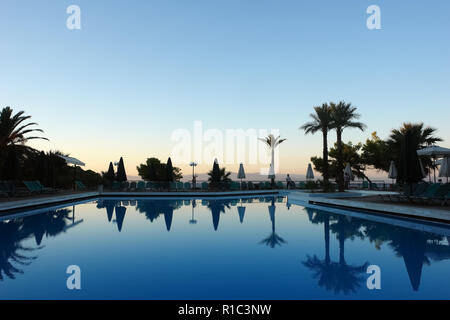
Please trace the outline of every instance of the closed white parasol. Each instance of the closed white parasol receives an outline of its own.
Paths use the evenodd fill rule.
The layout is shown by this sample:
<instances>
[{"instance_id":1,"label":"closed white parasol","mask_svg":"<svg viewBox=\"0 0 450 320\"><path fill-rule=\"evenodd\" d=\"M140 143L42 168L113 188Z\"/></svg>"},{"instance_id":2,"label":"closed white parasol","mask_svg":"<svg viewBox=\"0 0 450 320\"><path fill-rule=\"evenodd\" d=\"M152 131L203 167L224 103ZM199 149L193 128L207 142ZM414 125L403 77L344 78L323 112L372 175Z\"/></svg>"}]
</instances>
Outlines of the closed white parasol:
<instances>
[{"instance_id":1,"label":"closed white parasol","mask_svg":"<svg viewBox=\"0 0 450 320\"><path fill-rule=\"evenodd\" d=\"M307 172L306 175L306 179L310 180L314 179L314 174L312 169L312 165L310 164L308 164Z\"/></svg>"},{"instance_id":2,"label":"closed white parasol","mask_svg":"<svg viewBox=\"0 0 450 320\"><path fill-rule=\"evenodd\" d=\"M397 179L398 171L396 167L395 162L392 160L390 164L389 172L388 177L390 179Z\"/></svg>"}]
</instances>

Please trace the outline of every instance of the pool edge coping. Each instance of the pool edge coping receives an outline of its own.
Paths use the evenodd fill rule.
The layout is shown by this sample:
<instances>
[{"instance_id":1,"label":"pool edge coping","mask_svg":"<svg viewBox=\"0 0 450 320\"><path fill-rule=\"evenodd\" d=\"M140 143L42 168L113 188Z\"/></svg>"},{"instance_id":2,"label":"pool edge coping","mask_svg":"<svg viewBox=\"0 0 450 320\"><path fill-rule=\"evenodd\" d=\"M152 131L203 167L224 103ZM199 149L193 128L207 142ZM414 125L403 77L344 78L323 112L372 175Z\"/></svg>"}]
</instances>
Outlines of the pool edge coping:
<instances>
[{"instance_id":1,"label":"pool edge coping","mask_svg":"<svg viewBox=\"0 0 450 320\"><path fill-rule=\"evenodd\" d=\"M203 198L239 196L255 196L276 195L280 195L280 190L260 190L256 191L242 191L220 192L100 192L89 192L69 195L48 197L44 198L19 200L2 203L0 205L0 216L4 216L22 210L30 210L37 209L53 205L57 205L79 201L100 198L128 197L143 198L173 198L194 197Z\"/></svg>"},{"instance_id":2,"label":"pool edge coping","mask_svg":"<svg viewBox=\"0 0 450 320\"><path fill-rule=\"evenodd\" d=\"M450 212L444 210L433 208L420 208L406 207L393 204L375 203L355 201L348 199L328 197L310 197L306 195L292 192L287 195L290 202L294 204L304 205L308 204L313 205L320 206L324 208L333 208L357 211L366 213L418 220L433 222L449 225L450 223Z\"/></svg>"}]
</instances>

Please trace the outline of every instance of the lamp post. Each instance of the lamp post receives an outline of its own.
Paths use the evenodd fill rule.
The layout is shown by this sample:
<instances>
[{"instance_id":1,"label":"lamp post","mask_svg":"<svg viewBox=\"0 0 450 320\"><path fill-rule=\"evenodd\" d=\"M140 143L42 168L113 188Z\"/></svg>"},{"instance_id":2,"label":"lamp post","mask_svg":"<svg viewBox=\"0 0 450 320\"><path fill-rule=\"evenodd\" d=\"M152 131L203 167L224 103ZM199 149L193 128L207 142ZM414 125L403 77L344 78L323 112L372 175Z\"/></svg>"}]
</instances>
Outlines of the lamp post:
<instances>
[{"instance_id":1,"label":"lamp post","mask_svg":"<svg viewBox=\"0 0 450 320\"><path fill-rule=\"evenodd\" d=\"M191 162L190 165L191 167L192 165L192 180L193 188L195 191L196 187L195 171L195 167L199 164L195 162Z\"/></svg>"}]
</instances>

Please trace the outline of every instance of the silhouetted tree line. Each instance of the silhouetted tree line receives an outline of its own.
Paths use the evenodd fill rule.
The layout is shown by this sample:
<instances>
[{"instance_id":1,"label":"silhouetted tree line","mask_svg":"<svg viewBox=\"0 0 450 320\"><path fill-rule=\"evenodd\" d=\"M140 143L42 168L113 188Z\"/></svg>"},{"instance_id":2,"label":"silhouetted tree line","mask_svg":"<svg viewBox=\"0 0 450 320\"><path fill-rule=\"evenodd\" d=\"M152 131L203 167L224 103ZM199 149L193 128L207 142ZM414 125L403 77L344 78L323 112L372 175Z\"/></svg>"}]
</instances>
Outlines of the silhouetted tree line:
<instances>
[{"instance_id":1,"label":"silhouetted tree line","mask_svg":"<svg viewBox=\"0 0 450 320\"><path fill-rule=\"evenodd\" d=\"M63 155L63 152L55 151L45 152L37 150L27 145L30 140L39 139L48 140L47 138L35 135L37 133L44 133L41 129L34 128L37 124L33 122L27 122L32 116L25 116L23 110L14 114L10 107L6 107L1 110L0 117L0 180L18 181L27 180L38 180L45 185L58 188L71 188L73 184L73 180L75 172L73 167L69 166L64 160L57 155ZM90 170L84 170L78 167L76 173L77 180L82 180L85 185L90 186L98 185L101 181L101 176Z\"/></svg>"},{"instance_id":2,"label":"silhouetted tree line","mask_svg":"<svg viewBox=\"0 0 450 320\"><path fill-rule=\"evenodd\" d=\"M182 179L181 169L177 167L173 167L171 159L169 157L167 163L163 163L157 158L152 157L147 159L145 164L140 164L137 168L138 173L141 178L146 181L159 182L171 182L178 181Z\"/></svg>"}]
</instances>

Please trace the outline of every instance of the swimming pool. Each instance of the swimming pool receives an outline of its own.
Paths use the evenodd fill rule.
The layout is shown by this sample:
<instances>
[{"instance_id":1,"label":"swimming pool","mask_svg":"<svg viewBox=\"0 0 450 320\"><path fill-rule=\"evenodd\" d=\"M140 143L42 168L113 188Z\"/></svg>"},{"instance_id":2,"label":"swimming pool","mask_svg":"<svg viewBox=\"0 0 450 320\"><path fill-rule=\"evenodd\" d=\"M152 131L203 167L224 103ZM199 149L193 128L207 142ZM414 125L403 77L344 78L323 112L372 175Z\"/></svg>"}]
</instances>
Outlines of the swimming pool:
<instances>
[{"instance_id":1,"label":"swimming pool","mask_svg":"<svg viewBox=\"0 0 450 320\"><path fill-rule=\"evenodd\" d=\"M444 225L426 224L393 219L389 222L379 222L369 216L333 212L288 204L283 197L263 197L235 199L98 199L59 208L50 208L21 213L19 218L0 217L0 299L450 299L450 228ZM81 290L68 290L66 269L73 264L80 269ZM368 266L379 266L381 289L370 290L367 285Z\"/></svg>"}]
</instances>

